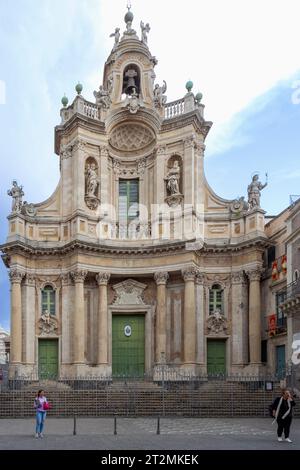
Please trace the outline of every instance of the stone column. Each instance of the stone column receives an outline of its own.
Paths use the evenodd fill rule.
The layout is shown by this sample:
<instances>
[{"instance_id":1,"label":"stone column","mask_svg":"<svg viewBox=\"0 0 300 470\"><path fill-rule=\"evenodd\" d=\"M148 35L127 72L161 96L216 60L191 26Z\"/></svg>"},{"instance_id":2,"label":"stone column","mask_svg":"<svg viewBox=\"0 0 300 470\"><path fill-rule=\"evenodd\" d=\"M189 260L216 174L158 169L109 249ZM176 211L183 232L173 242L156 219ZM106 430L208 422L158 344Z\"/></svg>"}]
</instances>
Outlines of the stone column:
<instances>
[{"instance_id":1,"label":"stone column","mask_svg":"<svg viewBox=\"0 0 300 470\"><path fill-rule=\"evenodd\" d=\"M79 270L72 273L71 274L74 280L75 286L74 324L73 347L73 364L85 364L85 323L84 300L84 281L88 271Z\"/></svg>"},{"instance_id":2,"label":"stone column","mask_svg":"<svg viewBox=\"0 0 300 470\"><path fill-rule=\"evenodd\" d=\"M22 298L22 302L24 306L24 333L23 331L25 352L24 357L24 363L31 366L31 373L33 373L33 366L35 362L35 343L36 345L35 336L36 310L36 304L35 299L36 295L35 288L35 277L30 274L26 274L24 289L25 293L24 300Z\"/></svg>"},{"instance_id":3,"label":"stone column","mask_svg":"<svg viewBox=\"0 0 300 470\"><path fill-rule=\"evenodd\" d=\"M193 212L195 209L195 149L196 142L195 141L195 136L192 134L184 140L184 171L183 180L184 210L184 236L188 239L195 239L195 228L193 223L194 217Z\"/></svg>"},{"instance_id":4,"label":"stone column","mask_svg":"<svg viewBox=\"0 0 300 470\"><path fill-rule=\"evenodd\" d=\"M16 364L20 364L22 361L22 310L21 287L21 282L25 274L16 269L12 269L9 274L11 282L11 330L10 334L11 338L10 349L10 362L12 365Z\"/></svg>"},{"instance_id":5,"label":"stone column","mask_svg":"<svg viewBox=\"0 0 300 470\"><path fill-rule=\"evenodd\" d=\"M195 364L196 360L196 338L197 332L196 315L195 292L195 281L196 271L194 267L183 269L182 274L185 282L184 301L184 364Z\"/></svg>"},{"instance_id":6,"label":"stone column","mask_svg":"<svg viewBox=\"0 0 300 470\"><path fill-rule=\"evenodd\" d=\"M65 370L61 373L66 376L70 373L67 367L64 366L72 363L72 339L74 336L74 323L72 326L72 321L73 313L75 309L73 292L74 288L72 285L71 280L69 273L61 275L61 300L62 304L61 313L62 311L61 320L61 358L62 365Z\"/></svg>"},{"instance_id":7,"label":"stone column","mask_svg":"<svg viewBox=\"0 0 300 470\"><path fill-rule=\"evenodd\" d=\"M196 271L196 276L195 280L196 284L196 312L197 334L197 340L196 361L201 364L205 364L205 315L204 292L204 285L205 275L199 271Z\"/></svg>"},{"instance_id":8,"label":"stone column","mask_svg":"<svg viewBox=\"0 0 300 470\"><path fill-rule=\"evenodd\" d=\"M262 268L257 268L247 271L246 273L249 279L249 338L250 360L250 364L256 365L261 363L261 305L260 284L260 280L262 272Z\"/></svg>"},{"instance_id":9,"label":"stone column","mask_svg":"<svg viewBox=\"0 0 300 470\"><path fill-rule=\"evenodd\" d=\"M239 271L231 274L231 292L232 314L232 365L244 366L248 362L248 324L249 320L248 317L246 283L245 277L243 271Z\"/></svg>"},{"instance_id":10,"label":"stone column","mask_svg":"<svg viewBox=\"0 0 300 470\"><path fill-rule=\"evenodd\" d=\"M98 365L107 364L108 362L108 313L107 288L110 277L110 274L105 272L99 272L96 277L97 282L99 287L98 294L98 336L97 334L98 344L97 361Z\"/></svg>"},{"instance_id":11,"label":"stone column","mask_svg":"<svg viewBox=\"0 0 300 470\"><path fill-rule=\"evenodd\" d=\"M169 276L167 272L158 272L153 275L157 285L157 300L156 323L156 361L157 363L161 362L162 357L166 354L166 287L167 281Z\"/></svg>"}]
</instances>

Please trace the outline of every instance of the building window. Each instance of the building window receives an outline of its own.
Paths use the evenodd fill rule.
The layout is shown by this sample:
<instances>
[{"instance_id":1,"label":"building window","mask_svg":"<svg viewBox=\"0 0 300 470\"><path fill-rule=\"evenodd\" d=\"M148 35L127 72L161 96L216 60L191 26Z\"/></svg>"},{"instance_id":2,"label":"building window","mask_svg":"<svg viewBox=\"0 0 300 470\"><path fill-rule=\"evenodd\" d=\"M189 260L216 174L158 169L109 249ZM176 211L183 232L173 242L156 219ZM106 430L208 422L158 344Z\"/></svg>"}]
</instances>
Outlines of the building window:
<instances>
[{"instance_id":1,"label":"building window","mask_svg":"<svg viewBox=\"0 0 300 470\"><path fill-rule=\"evenodd\" d=\"M119 179L119 221L121 224L125 224L129 225L132 220L136 219L139 215L138 209L139 207L139 179L124 180L126 179Z\"/></svg>"},{"instance_id":2,"label":"building window","mask_svg":"<svg viewBox=\"0 0 300 470\"><path fill-rule=\"evenodd\" d=\"M213 314L216 310L218 310L222 313L224 313L223 304L223 291L222 287L218 284L214 284L210 289L209 294L209 315Z\"/></svg>"},{"instance_id":3,"label":"building window","mask_svg":"<svg viewBox=\"0 0 300 470\"><path fill-rule=\"evenodd\" d=\"M42 290L42 315L46 310L51 315L55 315L55 292L54 288L50 285L46 285Z\"/></svg>"},{"instance_id":4,"label":"building window","mask_svg":"<svg viewBox=\"0 0 300 470\"><path fill-rule=\"evenodd\" d=\"M275 261L276 257L276 251L275 246L272 246L268 248L267 253L267 263L269 269L271 267L273 262Z\"/></svg>"},{"instance_id":5,"label":"building window","mask_svg":"<svg viewBox=\"0 0 300 470\"><path fill-rule=\"evenodd\" d=\"M263 340L261 343L261 362L263 363L267 363L267 340Z\"/></svg>"},{"instance_id":6,"label":"building window","mask_svg":"<svg viewBox=\"0 0 300 470\"><path fill-rule=\"evenodd\" d=\"M286 319L280 306L281 304L285 302L286 298L286 290L283 290L276 293L276 322L277 328L285 328L286 326Z\"/></svg>"}]
</instances>

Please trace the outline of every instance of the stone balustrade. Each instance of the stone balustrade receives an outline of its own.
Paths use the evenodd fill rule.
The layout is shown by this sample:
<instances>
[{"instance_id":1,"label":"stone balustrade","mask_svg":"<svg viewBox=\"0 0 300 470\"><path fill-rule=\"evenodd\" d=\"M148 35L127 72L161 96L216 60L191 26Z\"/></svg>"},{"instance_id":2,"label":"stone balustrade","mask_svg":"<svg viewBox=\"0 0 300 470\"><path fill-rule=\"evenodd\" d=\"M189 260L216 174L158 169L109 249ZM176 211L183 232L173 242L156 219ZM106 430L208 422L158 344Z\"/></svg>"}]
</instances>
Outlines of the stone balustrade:
<instances>
[{"instance_id":1,"label":"stone balustrade","mask_svg":"<svg viewBox=\"0 0 300 470\"><path fill-rule=\"evenodd\" d=\"M178 116L179 115L184 114L185 111L183 110L185 109L184 102L184 98L168 103L166 103L165 106L164 110L165 112L165 119L170 119Z\"/></svg>"}]
</instances>

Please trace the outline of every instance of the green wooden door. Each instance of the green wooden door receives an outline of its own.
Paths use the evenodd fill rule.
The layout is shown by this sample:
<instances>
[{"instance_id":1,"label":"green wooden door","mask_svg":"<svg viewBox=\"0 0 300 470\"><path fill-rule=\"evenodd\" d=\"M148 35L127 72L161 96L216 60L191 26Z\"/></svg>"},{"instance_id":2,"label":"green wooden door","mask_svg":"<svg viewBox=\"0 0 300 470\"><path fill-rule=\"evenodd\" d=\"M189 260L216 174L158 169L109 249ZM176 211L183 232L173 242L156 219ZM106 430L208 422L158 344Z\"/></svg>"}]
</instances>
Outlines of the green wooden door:
<instances>
[{"instance_id":1,"label":"green wooden door","mask_svg":"<svg viewBox=\"0 0 300 470\"><path fill-rule=\"evenodd\" d=\"M283 378L285 375L285 345L278 345L280 346L276 346L276 374L278 378Z\"/></svg>"},{"instance_id":2,"label":"green wooden door","mask_svg":"<svg viewBox=\"0 0 300 470\"><path fill-rule=\"evenodd\" d=\"M129 376L140 377L144 375L145 365L145 322L144 315L120 315L114 314L112 318L112 370L113 376Z\"/></svg>"},{"instance_id":3,"label":"green wooden door","mask_svg":"<svg viewBox=\"0 0 300 470\"><path fill-rule=\"evenodd\" d=\"M39 379L56 379L58 375L58 340L54 339L39 339Z\"/></svg>"},{"instance_id":4,"label":"green wooden door","mask_svg":"<svg viewBox=\"0 0 300 470\"><path fill-rule=\"evenodd\" d=\"M226 340L207 340L207 373L210 375L226 374Z\"/></svg>"}]
</instances>

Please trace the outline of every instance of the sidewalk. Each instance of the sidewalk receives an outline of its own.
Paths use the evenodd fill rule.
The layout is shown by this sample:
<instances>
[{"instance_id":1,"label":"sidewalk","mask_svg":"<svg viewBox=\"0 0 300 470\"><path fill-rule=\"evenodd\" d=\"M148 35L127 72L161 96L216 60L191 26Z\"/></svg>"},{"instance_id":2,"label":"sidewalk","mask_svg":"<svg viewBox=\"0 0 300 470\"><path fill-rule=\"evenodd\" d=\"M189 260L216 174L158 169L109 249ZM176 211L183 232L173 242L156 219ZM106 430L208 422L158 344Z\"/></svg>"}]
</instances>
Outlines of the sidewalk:
<instances>
[{"instance_id":1,"label":"sidewalk","mask_svg":"<svg viewBox=\"0 0 300 470\"><path fill-rule=\"evenodd\" d=\"M217 418L161 418L160 423L160 434L157 436L157 418L117 418L117 435L114 435L114 418L77 418L77 435L73 437L73 419L54 419L50 417L46 419L45 439L34 439L34 419L0 420L0 449L5 450L25 449L40 450L62 449L67 450L83 449L90 450L114 450L159 449L236 450L260 450L285 450L300 449L300 420L294 418L291 429L291 436L293 443L278 443L276 436L276 426L271 424L271 418L247 418L241 419Z\"/></svg>"}]
</instances>

